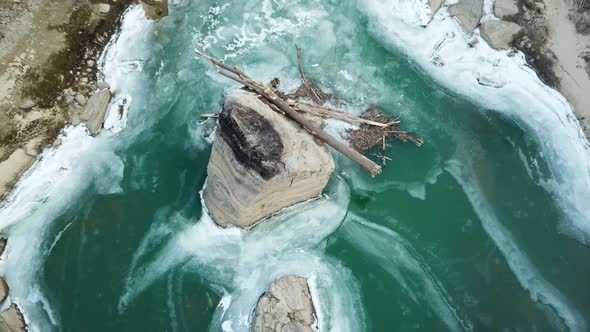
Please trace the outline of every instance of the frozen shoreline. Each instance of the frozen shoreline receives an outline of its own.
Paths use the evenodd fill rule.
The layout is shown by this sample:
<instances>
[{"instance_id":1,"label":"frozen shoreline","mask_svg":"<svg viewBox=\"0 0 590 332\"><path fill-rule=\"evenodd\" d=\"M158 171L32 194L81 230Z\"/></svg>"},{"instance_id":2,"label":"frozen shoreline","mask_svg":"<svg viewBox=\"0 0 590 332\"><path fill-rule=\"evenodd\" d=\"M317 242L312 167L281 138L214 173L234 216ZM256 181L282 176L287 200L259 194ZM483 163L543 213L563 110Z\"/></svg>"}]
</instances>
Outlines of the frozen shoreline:
<instances>
[{"instance_id":1,"label":"frozen shoreline","mask_svg":"<svg viewBox=\"0 0 590 332\"><path fill-rule=\"evenodd\" d=\"M428 73L445 86L452 87L457 82L465 83L464 86L455 87L459 93L468 96L478 103L483 103L506 114L524 127L528 128L553 155L547 157L556 160L554 171L564 167L576 174L584 174L579 167L588 164L588 142L579 136L580 131L575 121L570 117L572 113L567 101L556 92L542 84L520 56L510 57L506 53L493 51L484 42L475 49L466 48L466 42L458 31L456 23L443 12L438 15L431 26L424 29L418 25L423 16L423 12L416 12L417 6L411 1L399 0L400 8L417 14L408 16L417 20L408 22L401 18L394 22L395 27L382 37L387 41L391 31L396 39L392 46L402 46L422 67ZM40 179L49 186L59 185L60 181L54 182L52 175L60 174L61 184L72 175L69 171L62 171L60 166L45 168L40 162L38 168L34 168L21 179L19 186L29 182L28 189L35 193L32 197L27 197L27 204L32 204L30 211L33 216L30 226L21 229L18 237L23 245L28 239L26 234L37 233L37 241L41 243L45 232L43 221L48 216L35 214L35 207L46 203L46 198L56 211L67 202L67 198L60 197L57 203L50 194L58 191L36 192L36 181ZM80 171L74 175L79 177L99 174L105 170L116 178L122 174L122 164L115 162L120 161L105 144L101 144L103 165ZM588 176L579 178L580 182L572 187L573 193L562 192L570 184L565 178L563 183L549 181L547 185L549 190L570 200L578 198L577 192L582 204L589 194L583 185L588 183ZM13 281L24 280L22 287L15 290L27 295L27 300L34 299L41 302L39 290L33 288L34 294L25 281L33 279L36 266L26 271L20 271L11 277ZM115 92L126 87L125 80L129 79L127 73L116 69L122 69L116 59L109 58L107 50L105 58L113 71L116 82L111 82ZM82 157L76 151L74 158L70 160L72 153L68 156L66 144L50 151L48 155L55 153L55 158L70 163L92 157ZM439 55L447 61L445 67L437 67L430 62L433 45L444 39ZM482 86L477 83L477 79L483 77L505 84L502 88L496 89ZM574 160L559 161L557 146L563 143L574 144L563 152ZM41 264L45 256L35 257L35 250L29 249L22 257L34 259ZM21 212L3 220L18 222L27 217ZM576 209L580 207L577 201L565 201L565 207ZM546 132L547 126L554 127L556 123L562 123L553 134ZM377 21L374 28L381 24L379 15L366 8ZM527 114L514 114L512 107L528 110ZM104 192L116 191L117 187L110 187L104 182ZM125 30L120 38L133 37L133 32ZM13 206L13 212L17 212L17 203L23 203L17 200L8 203ZM122 128L124 124L114 122L111 128ZM141 29L142 25L129 25L127 29ZM0 217L8 216L6 210L0 208ZM12 259L12 266L16 269L19 259ZM18 193L16 189L15 195L23 197L28 196L26 192ZM581 221L590 221L581 209L582 217ZM415 41L408 40L413 33L418 35ZM532 99L538 99L533 103L534 107L526 107ZM448 34L451 30L456 34L452 39ZM539 122L527 122L532 118L537 118ZM20 246L13 246L11 250L17 251ZM364 1L369 5L379 1ZM114 160L112 167L105 165ZM381 11L386 15L392 14L388 11ZM397 31L407 36L397 35ZM516 80L510 76L515 73ZM547 119L551 122L543 125ZM11 266L6 264L1 269ZM532 93L527 91L527 87L531 89ZM49 174L41 174L49 170ZM108 184L119 182L114 180ZM542 140L548 135L547 141ZM579 227L585 230L589 228Z\"/></svg>"},{"instance_id":2,"label":"frozen shoreline","mask_svg":"<svg viewBox=\"0 0 590 332\"><path fill-rule=\"evenodd\" d=\"M125 12L120 31L112 36L97 62L104 72L106 80L111 86L115 98L111 104L104 129L95 137L90 135L84 124L64 128L59 137L61 144L44 150L30 168L23 174L6 200L0 203L0 231L9 238L7 247L0 264L0 275L5 276L10 288L10 301L20 305L25 316L29 332L58 330L61 320L58 312L53 311L51 302L42 291L42 284L39 278L45 260L55 243L48 243L47 234L54 226L65 229L70 226L49 222L68 209L76 197L83 196L91 185L99 192L105 194L120 192L119 184L125 167L123 161L115 152L118 145L114 135L126 126L126 117L119 118L118 100L125 98L133 88L141 88L141 84L133 83L141 73L128 63L129 53L140 56L145 48L128 48L130 38L141 39L133 35L135 28L148 32L152 23L146 19L140 6L135 6ZM132 100L127 100L125 113ZM108 64L104 59L109 58Z\"/></svg>"},{"instance_id":3,"label":"frozen shoreline","mask_svg":"<svg viewBox=\"0 0 590 332\"><path fill-rule=\"evenodd\" d=\"M545 0L546 19L549 27L549 39L547 47L554 53L557 59L553 67L560 82L559 90L561 91L571 104L582 126L587 137L590 137L590 99L586 96L590 90L590 63L581 56L590 50L590 35L584 35L577 33L575 25L568 16L568 15L574 11L573 4L573 0L569 2L562 0Z\"/></svg>"},{"instance_id":4,"label":"frozen shoreline","mask_svg":"<svg viewBox=\"0 0 590 332\"><path fill-rule=\"evenodd\" d=\"M557 91L543 84L527 63L522 53L493 50L476 32L471 39L464 33L460 25L449 13L446 7L441 8L429 23L429 10L424 1L400 0L394 2L383 0L363 0L359 7L370 17L370 31L387 47L400 50L414 60L422 70L440 84L490 111L498 112L511 119L539 143L550 166L549 176L540 183L551 194L565 215L559 230L585 244L590 244L590 211L585 207L590 198L590 174L587 168L590 163L590 145L579 124L568 101ZM469 42L473 37L480 41L470 48ZM480 81L487 82L483 86Z\"/></svg>"}]
</instances>

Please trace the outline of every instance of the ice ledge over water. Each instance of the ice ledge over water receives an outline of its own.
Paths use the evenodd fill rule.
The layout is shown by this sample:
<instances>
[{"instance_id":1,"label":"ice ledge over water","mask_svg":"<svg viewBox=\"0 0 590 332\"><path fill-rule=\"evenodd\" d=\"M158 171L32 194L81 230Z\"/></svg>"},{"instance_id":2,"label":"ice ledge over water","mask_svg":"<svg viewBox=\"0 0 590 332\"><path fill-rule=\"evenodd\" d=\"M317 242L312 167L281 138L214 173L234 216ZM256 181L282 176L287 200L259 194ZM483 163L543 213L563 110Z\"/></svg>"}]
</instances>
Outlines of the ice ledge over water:
<instances>
[{"instance_id":1,"label":"ice ledge over water","mask_svg":"<svg viewBox=\"0 0 590 332\"><path fill-rule=\"evenodd\" d=\"M539 142L543 153L550 165L550 177L544 180L543 185L553 196L564 213L566 221L562 223L560 230L586 244L590 244L590 210L585 207L590 199L590 145L573 113L571 106L561 94L541 82L533 70L528 66L522 53L511 50L503 51L493 50L479 35L477 30L472 38L478 39L476 43L464 33L457 21L449 15L447 8L441 8L427 26L430 10L425 0L360 0L359 8L368 15L370 32L386 47L406 53L424 71L438 83L488 110L496 111L515 122Z\"/></svg>"}]
</instances>

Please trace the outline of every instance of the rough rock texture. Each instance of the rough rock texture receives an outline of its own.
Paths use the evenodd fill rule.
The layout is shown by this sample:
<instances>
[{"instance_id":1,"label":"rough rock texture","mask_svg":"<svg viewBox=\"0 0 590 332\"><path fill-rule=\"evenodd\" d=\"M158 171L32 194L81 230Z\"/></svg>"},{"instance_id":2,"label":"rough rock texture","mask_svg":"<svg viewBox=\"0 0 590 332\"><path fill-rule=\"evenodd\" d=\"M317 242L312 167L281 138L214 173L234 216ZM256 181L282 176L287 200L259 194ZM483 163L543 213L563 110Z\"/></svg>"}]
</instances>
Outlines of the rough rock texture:
<instances>
[{"instance_id":1,"label":"rough rock texture","mask_svg":"<svg viewBox=\"0 0 590 332\"><path fill-rule=\"evenodd\" d=\"M36 146L35 151L49 147L67 125L80 123L79 114L85 109L75 100L75 96L80 95L89 98L96 89L96 82L102 75L97 64L97 58L108 43L111 35L118 30L121 15L130 4L137 1L129 0L0 0L0 201L5 198L29 163L26 159L7 159L19 149L31 152L27 147L32 141ZM15 172L3 172L7 169L22 170Z\"/></svg>"},{"instance_id":2,"label":"rough rock texture","mask_svg":"<svg viewBox=\"0 0 590 332\"><path fill-rule=\"evenodd\" d=\"M569 15L570 20L574 23L576 30L579 34L586 35L590 35L590 10L583 11L572 11Z\"/></svg>"},{"instance_id":3,"label":"rough rock texture","mask_svg":"<svg viewBox=\"0 0 590 332\"><path fill-rule=\"evenodd\" d=\"M519 25L515 23L498 20L488 20L481 23L480 30L481 35L484 40L493 48L498 49L504 49L508 48L513 41L515 37L522 29Z\"/></svg>"},{"instance_id":4,"label":"rough rock texture","mask_svg":"<svg viewBox=\"0 0 590 332\"><path fill-rule=\"evenodd\" d=\"M162 18L168 16L168 0L140 0L143 6L146 16L147 17L154 20L157 20Z\"/></svg>"},{"instance_id":5,"label":"rough rock texture","mask_svg":"<svg viewBox=\"0 0 590 332\"><path fill-rule=\"evenodd\" d=\"M460 0L457 4L450 6L449 11L451 15L456 17L462 25L464 30L469 34L473 33L475 29L478 25L483 15L484 0Z\"/></svg>"},{"instance_id":6,"label":"rough rock texture","mask_svg":"<svg viewBox=\"0 0 590 332\"><path fill-rule=\"evenodd\" d=\"M6 299L8 297L9 289L8 285L2 277L0 277L0 303L3 303Z\"/></svg>"},{"instance_id":7,"label":"rough rock texture","mask_svg":"<svg viewBox=\"0 0 590 332\"><path fill-rule=\"evenodd\" d=\"M316 197L321 193L334 169L334 162L326 146L317 144L312 136L296 124L273 110L254 96L237 93L226 98L219 120L219 124L208 167L208 177L204 195L205 204L213 220L220 225L235 225L241 227L248 227L288 206Z\"/></svg>"},{"instance_id":8,"label":"rough rock texture","mask_svg":"<svg viewBox=\"0 0 590 332\"><path fill-rule=\"evenodd\" d=\"M518 0L496 0L494 6L494 11L495 15L499 18L504 18L510 16L515 15L519 13L518 2Z\"/></svg>"},{"instance_id":9,"label":"rough rock texture","mask_svg":"<svg viewBox=\"0 0 590 332\"><path fill-rule=\"evenodd\" d=\"M283 277L271 284L270 288L260 299L256 307L253 328L253 332L312 332L315 321L315 312L309 288L306 279L299 276L290 275Z\"/></svg>"},{"instance_id":10,"label":"rough rock texture","mask_svg":"<svg viewBox=\"0 0 590 332\"><path fill-rule=\"evenodd\" d=\"M88 101L84 111L80 117L86 124L89 131L92 135L96 135L102 127L104 120L111 98L111 94L109 90L101 90L92 96Z\"/></svg>"},{"instance_id":11,"label":"rough rock texture","mask_svg":"<svg viewBox=\"0 0 590 332\"><path fill-rule=\"evenodd\" d=\"M33 164L35 158L27 155L24 149L16 149L7 159L0 163L0 174L4 175L0 178L0 193L5 193L11 188L14 183L13 182Z\"/></svg>"},{"instance_id":12,"label":"rough rock texture","mask_svg":"<svg viewBox=\"0 0 590 332\"><path fill-rule=\"evenodd\" d=\"M0 314L0 332L23 332L27 331L25 321L23 316L20 310L16 304L12 304L8 309Z\"/></svg>"},{"instance_id":13,"label":"rough rock texture","mask_svg":"<svg viewBox=\"0 0 590 332\"><path fill-rule=\"evenodd\" d=\"M444 2L444 0L428 0L428 2L430 9L430 16L433 17L439 9L440 9Z\"/></svg>"}]
</instances>

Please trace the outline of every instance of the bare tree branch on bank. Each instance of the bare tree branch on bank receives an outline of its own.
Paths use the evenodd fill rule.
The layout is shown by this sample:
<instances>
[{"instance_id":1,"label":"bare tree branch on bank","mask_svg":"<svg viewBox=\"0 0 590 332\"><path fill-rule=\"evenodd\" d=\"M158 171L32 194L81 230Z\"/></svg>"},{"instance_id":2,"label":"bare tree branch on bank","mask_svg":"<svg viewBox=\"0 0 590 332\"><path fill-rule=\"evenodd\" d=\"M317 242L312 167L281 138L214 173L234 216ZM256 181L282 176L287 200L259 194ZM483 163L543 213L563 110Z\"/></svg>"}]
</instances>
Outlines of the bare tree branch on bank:
<instances>
[{"instance_id":1,"label":"bare tree branch on bank","mask_svg":"<svg viewBox=\"0 0 590 332\"><path fill-rule=\"evenodd\" d=\"M196 54L210 61L216 66L222 69L218 73L243 85L265 99L272 104L287 116L300 125L310 133L319 139L358 164L373 176L380 174L382 170L381 167L357 151L349 147L336 139L312 123L296 110L290 106L288 102L280 97L272 90L263 84L252 79L238 68L229 66L221 62L198 50L194 50Z\"/></svg>"}]
</instances>

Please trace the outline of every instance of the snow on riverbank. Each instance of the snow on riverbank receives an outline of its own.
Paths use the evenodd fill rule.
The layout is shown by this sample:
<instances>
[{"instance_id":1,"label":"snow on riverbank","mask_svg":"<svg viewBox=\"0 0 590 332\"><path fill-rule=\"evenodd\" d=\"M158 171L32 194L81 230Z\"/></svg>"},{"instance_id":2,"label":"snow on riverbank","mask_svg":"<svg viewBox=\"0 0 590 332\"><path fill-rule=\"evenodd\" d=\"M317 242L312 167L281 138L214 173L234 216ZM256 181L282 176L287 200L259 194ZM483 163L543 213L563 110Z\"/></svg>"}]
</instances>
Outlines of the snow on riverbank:
<instances>
[{"instance_id":1,"label":"snow on riverbank","mask_svg":"<svg viewBox=\"0 0 590 332\"><path fill-rule=\"evenodd\" d=\"M541 184L550 192L565 214L559 230L590 246L590 210L586 207L590 199L590 146L568 103L562 95L542 83L532 69L528 67L522 54L514 52L493 50L476 34L479 41L473 48L468 45L469 39L444 7L426 27L422 27L428 19L423 1L407 0L360 0L359 8L370 18L370 29L376 38L387 47L402 50L437 82L489 110L497 111L514 121L539 142L543 156L550 165L549 173Z\"/></svg>"},{"instance_id":2,"label":"snow on riverbank","mask_svg":"<svg viewBox=\"0 0 590 332\"><path fill-rule=\"evenodd\" d=\"M10 286L10 296L12 301L20 305L27 319L28 327L30 332L59 330L60 322L59 314L53 310L51 300L43 293L43 283L40 277L45 260L50 253L54 240L47 235L54 229L62 229L58 236L69 227L69 223L58 225L55 221L72 207L71 203L82 201L85 194L91 187L100 194L116 193L121 190L119 183L123 176L124 164L120 157L115 152L117 144L112 133L104 130L96 137L91 137L83 124L64 129L60 137L62 144L44 151L33 166L22 176L12 193L0 207L0 230L9 237L5 255L6 260L0 261L0 270ZM141 7L135 6L126 13L121 34L114 36L104 52L109 57L109 65L101 61L107 81L113 89L115 100L120 100L119 96L129 94L129 89L136 88L138 77L131 72L137 72L135 67L128 65L128 57L132 50L136 60L145 54L145 49L137 48L134 43L129 43L130 33L137 32L131 27L138 27L147 31L151 23L143 17ZM124 129L124 122L120 119L107 121L107 130L110 122L114 128Z\"/></svg>"}]
</instances>

